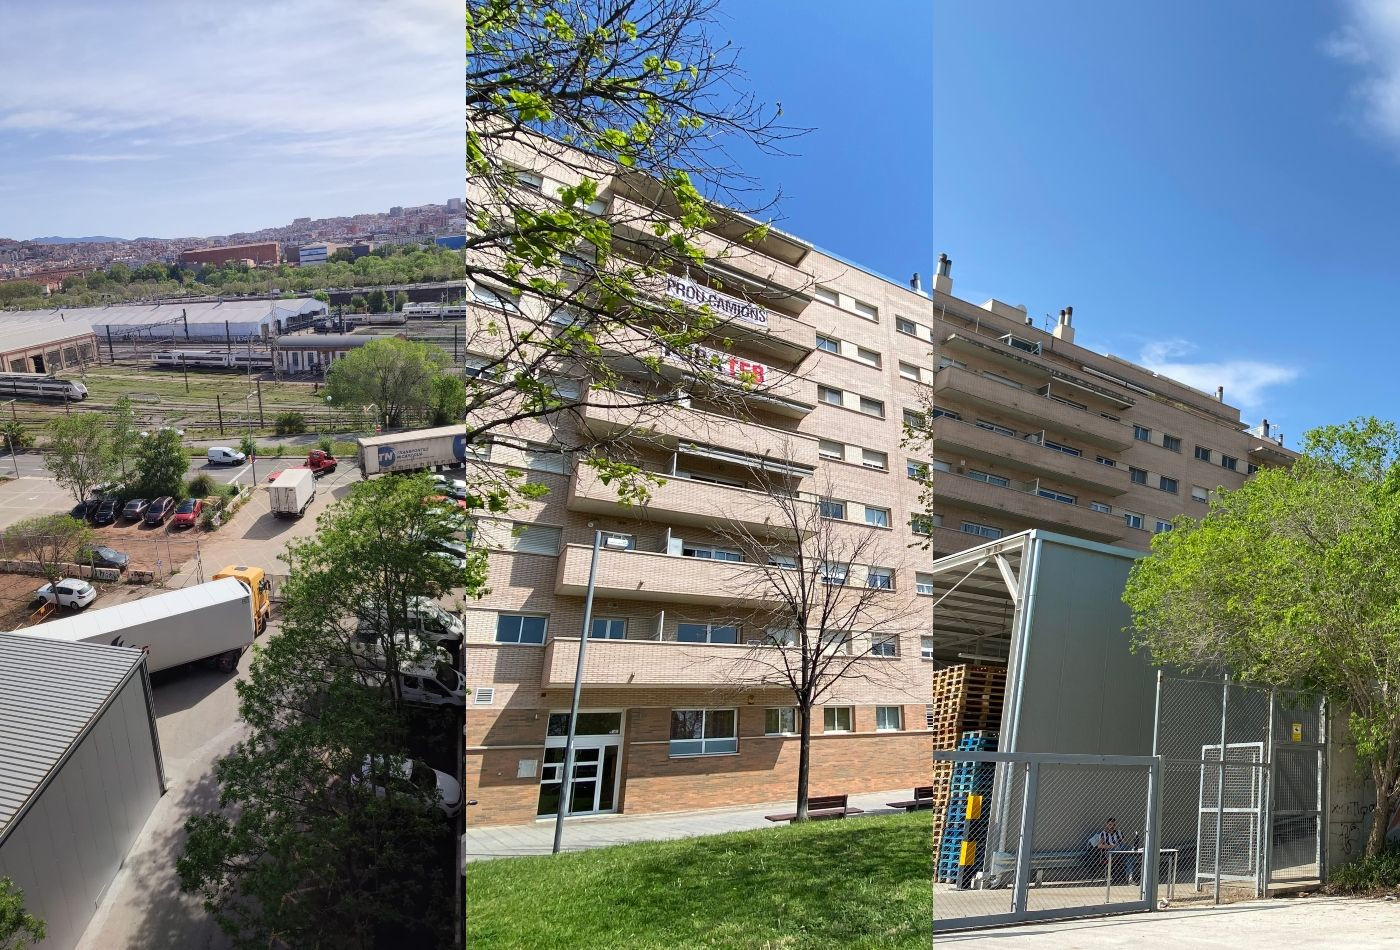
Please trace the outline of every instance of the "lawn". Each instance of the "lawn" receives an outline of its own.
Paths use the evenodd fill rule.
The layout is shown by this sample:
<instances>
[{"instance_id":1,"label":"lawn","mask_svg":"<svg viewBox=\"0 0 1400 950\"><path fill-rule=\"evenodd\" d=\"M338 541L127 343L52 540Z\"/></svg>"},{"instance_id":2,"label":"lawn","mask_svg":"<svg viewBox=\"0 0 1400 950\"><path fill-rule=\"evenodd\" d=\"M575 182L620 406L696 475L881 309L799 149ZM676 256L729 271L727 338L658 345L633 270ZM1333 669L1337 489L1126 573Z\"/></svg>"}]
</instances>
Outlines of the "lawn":
<instances>
[{"instance_id":1,"label":"lawn","mask_svg":"<svg viewBox=\"0 0 1400 950\"><path fill-rule=\"evenodd\" d=\"M928 948L931 937L933 879L930 812L811 823L665 842L651 842L552 856L499 859L468 864L466 945L474 950L502 948L550 948L632 950L659 948L752 948L758 950L827 950L831 948Z\"/></svg>"}]
</instances>

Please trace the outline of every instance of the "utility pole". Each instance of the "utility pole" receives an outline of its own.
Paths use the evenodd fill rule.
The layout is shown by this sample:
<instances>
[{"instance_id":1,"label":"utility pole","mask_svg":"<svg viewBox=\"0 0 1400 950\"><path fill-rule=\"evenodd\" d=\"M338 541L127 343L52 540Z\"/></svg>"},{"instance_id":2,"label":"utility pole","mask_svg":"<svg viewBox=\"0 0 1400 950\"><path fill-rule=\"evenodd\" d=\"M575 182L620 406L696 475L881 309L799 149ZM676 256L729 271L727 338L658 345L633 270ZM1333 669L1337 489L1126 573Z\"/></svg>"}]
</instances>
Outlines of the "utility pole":
<instances>
[{"instance_id":1,"label":"utility pole","mask_svg":"<svg viewBox=\"0 0 1400 950\"><path fill-rule=\"evenodd\" d=\"M218 422L221 438L224 434L224 427L221 404L221 394L216 393L216 406L218 413Z\"/></svg>"},{"instance_id":2,"label":"utility pole","mask_svg":"<svg viewBox=\"0 0 1400 950\"><path fill-rule=\"evenodd\" d=\"M187 363L185 355L182 353L180 357L180 362L184 376L184 382L186 393L189 394L190 390L188 378L188 374Z\"/></svg>"},{"instance_id":3,"label":"utility pole","mask_svg":"<svg viewBox=\"0 0 1400 950\"><path fill-rule=\"evenodd\" d=\"M109 361L115 365L114 351L111 326L109 323L106 327L106 334L109 347Z\"/></svg>"},{"instance_id":4,"label":"utility pole","mask_svg":"<svg viewBox=\"0 0 1400 950\"><path fill-rule=\"evenodd\" d=\"M256 380L256 388L258 403L260 428L266 428L261 391L261 379Z\"/></svg>"}]
</instances>

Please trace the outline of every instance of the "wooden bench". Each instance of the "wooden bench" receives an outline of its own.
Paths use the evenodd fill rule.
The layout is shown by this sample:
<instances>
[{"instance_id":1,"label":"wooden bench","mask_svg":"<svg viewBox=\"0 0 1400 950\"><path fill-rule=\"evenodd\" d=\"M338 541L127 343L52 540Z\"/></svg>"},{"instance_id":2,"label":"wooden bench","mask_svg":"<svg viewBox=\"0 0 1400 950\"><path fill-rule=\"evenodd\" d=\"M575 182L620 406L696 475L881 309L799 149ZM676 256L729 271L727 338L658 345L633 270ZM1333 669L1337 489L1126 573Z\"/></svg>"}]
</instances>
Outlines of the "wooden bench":
<instances>
[{"instance_id":1,"label":"wooden bench","mask_svg":"<svg viewBox=\"0 0 1400 950\"><path fill-rule=\"evenodd\" d=\"M808 819L844 818L849 815L863 814L863 809L848 806L848 795L808 796ZM797 817L796 812L764 816L766 820L774 822L793 821Z\"/></svg>"},{"instance_id":2,"label":"wooden bench","mask_svg":"<svg viewBox=\"0 0 1400 950\"><path fill-rule=\"evenodd\" d=\"M914 787L913 798L908 800L887 803L887 807L894 808L900 808L910 812L920 809L933 807L933 786L928 786Z\"/></svg>"}]
</instances>

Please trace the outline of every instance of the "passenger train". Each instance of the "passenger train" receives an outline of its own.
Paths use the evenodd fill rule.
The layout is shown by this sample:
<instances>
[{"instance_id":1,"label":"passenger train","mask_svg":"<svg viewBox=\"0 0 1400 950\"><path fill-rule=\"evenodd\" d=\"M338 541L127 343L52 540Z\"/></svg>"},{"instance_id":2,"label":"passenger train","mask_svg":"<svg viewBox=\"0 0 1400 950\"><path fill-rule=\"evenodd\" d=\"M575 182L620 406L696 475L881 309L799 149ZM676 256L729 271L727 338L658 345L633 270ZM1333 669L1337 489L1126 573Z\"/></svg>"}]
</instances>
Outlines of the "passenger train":
<instances>
[{"instance_id":1,"label":"passenger train","mask_svg":"<svg viewBox=\"0 0 1400 950\"><path fill-rule=\"evenodd\" d=\"M50 375L33 373L0 373L0 396L34 396L46 398L60 398L66 401L80 401L88 397L88 389L83 383L71 380L61 379Z\"/></svg>"},{"instance_id":2,"label":"passenger train","mask_svg":"<svg viewBox=\"0 0 1400 950\"><path fill-rule=\"evenodd\" d=\"M187 367L254 369L271 369L273 365L273 358L269 355L213 350L171 350L153 353L152 358L155 365L178 368Z\"/></svg>"}]
</instances>

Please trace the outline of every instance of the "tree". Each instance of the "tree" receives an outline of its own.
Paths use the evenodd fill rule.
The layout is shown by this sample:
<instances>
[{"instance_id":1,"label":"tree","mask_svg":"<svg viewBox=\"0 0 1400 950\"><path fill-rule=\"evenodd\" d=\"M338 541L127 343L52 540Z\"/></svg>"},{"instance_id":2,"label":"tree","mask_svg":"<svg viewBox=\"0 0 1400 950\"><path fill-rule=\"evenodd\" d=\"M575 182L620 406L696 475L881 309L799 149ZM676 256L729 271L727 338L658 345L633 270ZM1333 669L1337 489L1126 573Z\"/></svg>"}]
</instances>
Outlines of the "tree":
<instances>
[{"instance_id":1,"label":"tree","mask_svg":"<svg viewBox=\"0 0 1400 950\"><path fill-rule=\"evenodd\" d=\"M1400 664L1400 534L1400 432L1393 423L1366 418L1313 430L1304 436L1302 458L1290 469L1263 469L1236 491L1220 491L1202 520L1178 519L1174 530L1154 536L1152 553L1134 566L1123 596L1133 615L1135 643L1150 650L1155 661L1191 671L1227 672L1242 681L1324 694L1346 714L1359 759L1370 769L1378 803L1365 851L1373 856L1385 847L1386 821L1400 799Z\"/></svg>"},{"instance_id":2,"label":"tree","mask_svg":"<svg viewBox=\"0 0 1400 950\"><path fill-rule=\"evenodd\" d=\"M184 451L181 436L171 429L163 428L153 432L143 440L137 455L136 468L137 483L141 494L148 498L167 496L179 498L183 493L185 475L188 469L189 459Z\"/></svg>"},{"instance_id":3,"label":"tree","mask_svg":"<svg viewBox=\"0 0 1400 950\"><path fill-rule=\"evenodd\" d=\"M14 451L20 451L30 446L33 440L29 432L22 423L15 420L4 420L0 425L0 439L2 439L7 450Z\"/></svg>"},{"instance_id":4,"label":"tree","mask_svg":"<svg viewBox=\"0 0 1400 950\"><path fill-rule=\"evenodd\" d=\"M376 405L380 420L385 427L401 427L409 413L426 410L434 404L434 381L444 372L448 359L441 350L429 344L393 338L374 341L351 351L331 365L326 378L326 393L335 406L350 407Z\"/></svg>"},{"instance_id":5,"label":"tree","mask_svg":"<svg viewBox=\"0 0 1400 950\"><path fill-rule=\"evenodd\" d=\"M474 0L467 5L467 234L464 252L470 303L465 348L486 357L466 385L468 441L477 442L496 432L582 453L583 460L611 478L626 480L638 474L573 423L586 405L606 405L612 413L640 412L657 405L677 411L687 398L676 381L739 416L748 413L741 391L768 388L768 380L735 374L721 347L763 315L740 304L696 302L711 287L739 297L750 292L739 283L725 283L718 264L771 269L752 254L771 234L752 217L769 209L731 149L753 148L775 153L798 130L778 125L778 109L761 105L745 89L732 46L712 42L714 0L596 0L567 4L532 0ZM689 290L666 291L668 276L685 273L697 283ZM557 385L561 378L589 381L571 395ZM519 170L551 170L548 187ZM608 201L604 192L631 196Z\"/></svg>"},{"instance_id":6,"label":"tree","mask_svg":"<svg viewBox=\"0 0 1400 950\"><path fill-rule=\"evenodd\" d=\"M385 291L381 288L375 288L367 294L365 299L369 312L374 313L382 313L387 312L390 308L389 299Z\"/></svg>"},{"instance_id":7,"label":"tree","mask_svg":"<svg viewBox=\"0 0 1400 950\"><path fill-rule=\"evenodd\" d=\"M393 304L393 310L396 312L402 312L404 307L408 302L408 294L404 291L400 290L395 294Z\"/></svg>"},{"instance_id":8,"label":"tree","mask_svg":"<svg viewBox=\"0 0 1400 950\"><path fill-rule=\"evenodd\" d=\"M367 305L365 297L359 294L352 295L350 303L350 308L353 313L363 313L367 312Z\"/></svg>"},{"instance_id":9,"label":"tree","mask_svg":"<svg viewBox=\"0 0 1400 950\"><path fill-rule=\"evenodd\" d=\"M0 306L6 306L12 303L29 298L44 298L44 288L38 284L30 281L7 281L0 283Z\"/></svg>"},{"instance_id":10,"label":"tree","mask_svg":"<svg viewBox=\"0 0 1400 950\"><path fill-rule=\"evenodd\" d=\"M93 532L84 522L65 514L52 514L28 518L6 528L3 534L4 546L11 556L32 561L39 566L41 575L52 582L63 576L61 565L74 562L82 551L92 540Z\"/></svg>"},{"instance_id":11,"label":"tree","mask_svg":"<svg viewBox=\"0 0 1400 950\"><path fill-rule=\"evenodd\" d=\"M47 469L57 482L72 493L77 501L85 499L93 487L110 479L112 472L112 459L106 418L98 413L76 413L55 418L48 425L48 440L42 452Z\"/></svg>"},{"instance_id":12,"label":"tree","mask_svg":"<svg viewBox=\"0 0 1400 950\"><path fill-rule=\"evenodd\" d=\"M256 442L252 436L245 434L239 439L239 451L249 458L256 456Z\"/></svg>"},{"instance_id":13,"label":"tree","mask_svg":"<svg viewBox=\"0 0 1400 950\"><path fill-rule=\"evenodd\" d=\"M745 511L720 513L729 519L718 532L726 545L740 551L739 579L731 592L736 602L761 605L752 612L732 618L740 629L764 629L764 636L734 660L725 662L721 677L741 691L777 689L792 699L799 738L799 757L796 792L796 821L807 819L810 780L812 711L854 684L912 690L916 682L894 658L909 656L908 645L927 624L926 614L892 585L897 554L882 547L879 532L872 528L858 529L827 517L816 499L793 492L780 476L755 476L760 491Z\"/></svg>"},{"instance_id":14,"label":"tree","mask_svg":"<svg viewBox=\"0 0 1400 950\"><path fill-rule=\"evenodd\" d=\"M323 290L316 290L311 294L312 298L324 303L329 303L329 294Z\"/></svg>"},{"instance_id":15,"label":"tree","mask_svg":"<svg viewBox=\"0 0 1400 950\"><path fill-rule=\"evenodd\" d=\"M132 273L130 267L122 262L118 261L111 264L107 270L107 277L111 282L119 284L126 284L130 282L132 278Z\"/></svg>"},{"instance_id":16,"label":"tree","mask_svg":"<svg viewBox=\"0 0 1400 950\"><path fill-rule=\"evenodd\" d=\"M459 376L442 373L432 381L432 399L430 411L431 423L436 426L443 426L462 422L466 406L466 394L463 380Z\"/></svg>"},{"instance_id":17,"label":"tree","mask_svg":"<svg viewBox=\"0 0 1400 950\"><path fill-rule=\"evenodd\" d=\"M14 885L13 879L0 876L0 950L21 950L44 939L46 932L45 922L25 912L23 901L23 891Z\"/></svg>"},{"instance_id":18,"label":"tree","mask_svg":"<svg viewBox=\"0 0 1400 950\"><path fill-rule=\"evenodd\" d=\"M108 429L108 436L113 466L120 478L125 482L131 462L139 450L141 440L135 421L132 400L123 394L115 403Z\"/></svg>"},{"instance_id":19,"label":"tree","mask_svg":"<svg viewBox=\"0 0 1400 950\"><path fill-rule=\"evenodd\" d=\"M397 677L371 674L419 658L407 645L408 609L413 596L438 597L456 585L479 592L485 580L484 558L472 557L465 569L433 552L457 530L446 509L428 501L434 487L427 476L360 481L343 500L321 515L315 535L290 543L284 558L289 568L281 631L256 655L247 681L239 683L240 711L250 733L216 768L223 810L189 819L187 846L176 864L183 890L199 894L224 928L245 946L261 945L363 947L409 944L445 945L451 934L451 874L427 860L441 833L423 816L431 807L430 793L375 778L387 791L380 799L365 782L348 781L370 758L399 755L411 725L398 697ZM368 641L383 659L371 666L352 646Z\"/></svg>"}]
</instances>

